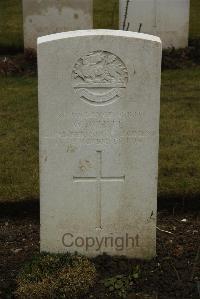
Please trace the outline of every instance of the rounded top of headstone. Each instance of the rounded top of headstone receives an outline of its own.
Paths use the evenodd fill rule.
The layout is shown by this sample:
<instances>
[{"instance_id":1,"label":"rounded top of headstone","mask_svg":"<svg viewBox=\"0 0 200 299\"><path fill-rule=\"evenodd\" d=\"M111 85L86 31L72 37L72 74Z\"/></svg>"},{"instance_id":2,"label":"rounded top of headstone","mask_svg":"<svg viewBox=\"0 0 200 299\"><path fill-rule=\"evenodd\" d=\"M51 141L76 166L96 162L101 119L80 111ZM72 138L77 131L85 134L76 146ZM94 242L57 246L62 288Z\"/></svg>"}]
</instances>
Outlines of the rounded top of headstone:
<instances>
[{"instance_id":1,"label":"rounded top of headstone","mask_svg":"<svg viewBox=\"0 0 200 299\"><path fill-rule=\"evenodd\" d=\"M93 36L114 36L119 37L132 38L142 40L155 42L161 44L161 40L159 37L147 34L129 31L118 30L100 29L94 29L92 30L83 30L71 31L53 34L40 37L37 40L37 44L39 45L44 43L51 42L64 39L76 37Z\"/></svg>"}]
</instances>

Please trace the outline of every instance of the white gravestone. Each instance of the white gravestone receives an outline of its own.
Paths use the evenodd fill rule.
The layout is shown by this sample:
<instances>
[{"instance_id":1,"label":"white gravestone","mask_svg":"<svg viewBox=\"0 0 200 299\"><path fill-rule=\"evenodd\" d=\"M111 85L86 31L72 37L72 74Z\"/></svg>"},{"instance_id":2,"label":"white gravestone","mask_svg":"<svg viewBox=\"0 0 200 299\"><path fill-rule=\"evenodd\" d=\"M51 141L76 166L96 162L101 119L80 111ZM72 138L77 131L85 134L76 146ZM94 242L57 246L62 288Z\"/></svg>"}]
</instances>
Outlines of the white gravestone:
<instances>
[{"instance_id":1,"label":"white gravestone","mask_svg":"<svg viewBox=\"0 0 200 299\"><path fill-rule=\"evenodd\" d=\"M59 32L63 32L67 31L85 29L93 29L93 0L27 0L23 0L24 38L24 45L25 49L29 48L33 49L37 49L37 38L45 35Z\"/></svg>"},{"instance_id":2,"label":"white gravestone","mask_svg":"<svg viewBox=\"0 0 200 299\"><path fill-rule=\"evenodd\" d=\"M120 18L119 16L120 29L123 29L124 25L126 30L129 22L129 29L127 30L138 32L139 28L141 33L142 32L155 35L160 37L162 41L163 48L168 48L172 47L179 48L183 48L188 46L189 20L190 0L129 0L127 5L127 0L119 0L119 10ZM124 21L127 7L128 7L126 25Z\"/></svg>"},{"instance_id":3,"label":"white gravestone","mask_svg":"<svg viewBox=\"0 0 200 299\"><path fill-rule=\"evenodd\" d=\"M159 130L161 42L159 38L148 35L129 32L108 30L85 30L45 36L38 39L39 93L40 154L41 218L41 250L51 252L72 252L76 251L89 256L95 256L105 252L112 255L125 255L129 257L148 258L155 256L156 250L156 215L157 193L157 175Z\"/></svg>"}]
</instances>

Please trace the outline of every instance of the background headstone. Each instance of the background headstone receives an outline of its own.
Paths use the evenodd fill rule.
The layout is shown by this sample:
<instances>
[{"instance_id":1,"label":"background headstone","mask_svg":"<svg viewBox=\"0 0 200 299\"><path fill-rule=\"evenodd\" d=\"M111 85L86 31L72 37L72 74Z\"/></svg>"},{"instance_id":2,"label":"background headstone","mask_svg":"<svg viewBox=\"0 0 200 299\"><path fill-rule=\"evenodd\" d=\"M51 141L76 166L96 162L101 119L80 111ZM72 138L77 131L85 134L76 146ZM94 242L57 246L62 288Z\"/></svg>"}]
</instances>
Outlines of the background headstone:
<instances>
[{"instance_id":1,"label":"background headstone","mask_svg":"<svg viewBox=\"0 0 200 299\"><path fill-rule=\"evenodd\" d=\"M126 29L129 22L129 30L137 32L141 26L141 32L143 32L161 37L163 48L175 47L176 48L183 48L188 45L189 21L190 0L129 0L128 8L128 12L126 24ZM120 18L119 16L120 29L123 29L124 19L125 14L127 5L127 0L119 0L119 4L120 6L119 10Z\"/></svg>"},{"instance_id":2,"label":"background headstone","mask_svg":"<svg viewBox=\"0 0 200 299\"><path fill-rule=\"evenodd\" d=\"M23 0L23 7L24 29L24 43L25 49L28 48L36 49L37 45L37 38L42 36L59 32L71 31L72 30L89 29L93 28L93 0L58 0Z\"/></svg>"},{"instance_id":3,"label":"background headstone","mask_svg":"<svg viewBox=\"0 0 200 299\"><path fill-rule=\"evenodd\" d=\"M77 251L91 257L105 252L112 255L125 255L131 257L150 258L155 255L156 245L157 166L158 160L160 91L161 43L159 38L143 34L122 31L102 30L90 30L65 33L38 38L39 95L40 152L41 220L41 250L53 252Z\"/></svg>"}]
</instances>

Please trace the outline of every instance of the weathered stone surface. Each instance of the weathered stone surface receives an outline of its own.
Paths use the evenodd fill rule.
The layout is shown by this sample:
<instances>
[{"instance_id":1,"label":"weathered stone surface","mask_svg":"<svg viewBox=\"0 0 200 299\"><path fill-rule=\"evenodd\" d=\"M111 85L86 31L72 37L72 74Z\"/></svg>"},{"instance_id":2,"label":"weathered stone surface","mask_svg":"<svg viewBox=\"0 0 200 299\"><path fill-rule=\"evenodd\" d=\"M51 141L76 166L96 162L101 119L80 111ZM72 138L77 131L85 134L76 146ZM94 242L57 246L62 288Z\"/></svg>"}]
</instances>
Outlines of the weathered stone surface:
<instances>
[{"instance_id":1,"label":"weathered stone surface","mask_svg":"<svg viewBox=\"0 0 200 299\"><path fill-rule=\"evenodd\" d=\"M74 30L85 29L89 29L93 28L93 0L30 0L23 0L23 7L24 29L24 44L25 48L31 48L36 49L37 45L37 38L44 35Z\"/></svg>"},{"instance_id":2,"label":"weathered stone surface","mask_svg":"<svg viewBox=\"0 0 200 299\"><path fill-rule=\"evenodd\" d=\"M138 32L139 28L142 32L155 35L160 37L162 41L163 48L175 47L176 48L185 48L188 44L189 20L190 0L129 0L128 11L126 26L125 28L127 28L129 22L129 30ZM119 0L120 10L119 8L120 14L119 22L120 24L120 29L122 29L124 24L124 18L126 9L127 1L125 0Z\"/></svg>"},{"instance_id":3,"label":"weathered stone surface","mask_svg":"<svg viewBox=\"0 0 200 299\"><path fill-rule=\"evenodd\" d=\"M159 38L143 34L122 31L102 30L89 30L57 34L39 38L38 43L39 91L40 156L41 216L41 250L53 252L77 251L91 257L106 252L112 255L125 255L131 257L150 258L155 255L156 245L157 166L158 162L159 127L160 87L161 43Z\"/></svg>"}]
</instances>

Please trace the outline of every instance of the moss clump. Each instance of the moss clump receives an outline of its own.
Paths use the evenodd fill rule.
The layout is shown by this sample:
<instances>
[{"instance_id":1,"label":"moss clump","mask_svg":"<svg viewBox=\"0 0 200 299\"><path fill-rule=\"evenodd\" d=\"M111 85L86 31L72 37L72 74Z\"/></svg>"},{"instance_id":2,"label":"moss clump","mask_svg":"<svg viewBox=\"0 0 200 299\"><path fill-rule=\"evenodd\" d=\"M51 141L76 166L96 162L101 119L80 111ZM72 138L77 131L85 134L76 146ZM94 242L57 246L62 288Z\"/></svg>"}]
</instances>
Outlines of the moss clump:
<instances>
[{"instance_id":1,"label":"moss clump","mask_svg":"<svg viewBox=\"0 0 200 299\"><path fill-rule=\"evenodd\" d=\"M30 263L28 263L24 268L19 275L17 279L17 286L16 296L19 298L30 298L34 299L43 298L74 298L82 298L83 295L87 294L90 288L94 285L96 278L96 271L94 265L85 257L77 255L65 254L50 254L44 253L34 258Z\"/></svg>"}]
</instances>

